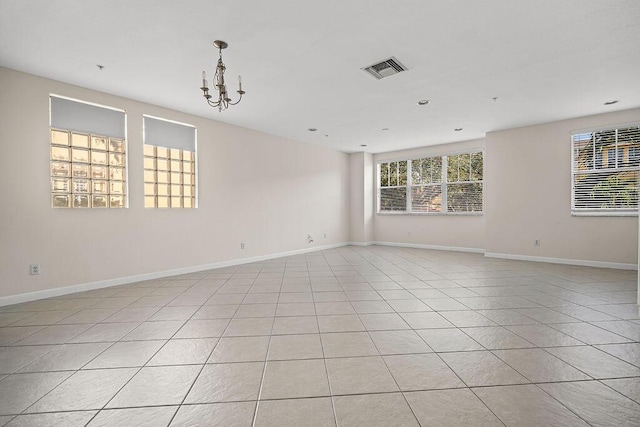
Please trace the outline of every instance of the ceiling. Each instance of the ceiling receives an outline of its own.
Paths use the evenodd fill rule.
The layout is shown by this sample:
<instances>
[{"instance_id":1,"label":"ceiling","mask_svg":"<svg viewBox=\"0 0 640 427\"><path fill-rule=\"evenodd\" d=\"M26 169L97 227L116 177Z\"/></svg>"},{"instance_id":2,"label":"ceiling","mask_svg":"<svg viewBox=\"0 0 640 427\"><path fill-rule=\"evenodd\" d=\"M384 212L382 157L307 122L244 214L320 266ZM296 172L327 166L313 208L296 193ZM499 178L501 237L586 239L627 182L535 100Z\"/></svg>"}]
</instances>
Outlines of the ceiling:
<instances>
[{"instance_id":1,"label":"ceiling","mask_svg":"<svg viewBox=\"0 0 640 427\"><path fill-rule=\"evenodd\" d=\"M319 1L287 0L111 0L107 1L47 0L0 0L0 65L34 74L305 142L349 152L359 151L380 152L481 138L490 131L636 107L640 107L640 1L634 0L401 0L325 0ZM241 74L246 95L240 104L221 113L206 105L199 88L203 69L212 77L218 53L211 43L218 38L230 43L223 54L231 89L237 90L235 76ZM409 70L378 81L361 69L393 55ZM430 99L430 105L417 106L419 99ZM609 100L619 100L617 104L604 106Z\"/></svg>"}]
</instances>

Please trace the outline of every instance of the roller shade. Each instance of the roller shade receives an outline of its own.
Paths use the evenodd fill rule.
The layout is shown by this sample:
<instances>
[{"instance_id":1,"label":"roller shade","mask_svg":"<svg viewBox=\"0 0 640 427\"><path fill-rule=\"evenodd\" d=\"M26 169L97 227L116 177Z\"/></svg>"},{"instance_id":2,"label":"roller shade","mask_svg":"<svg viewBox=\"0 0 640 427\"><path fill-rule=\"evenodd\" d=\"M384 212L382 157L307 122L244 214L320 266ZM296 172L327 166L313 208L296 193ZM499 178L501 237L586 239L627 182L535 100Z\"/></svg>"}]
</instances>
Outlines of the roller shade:
<instances>
[{"instance_id":1,"label":"roller shade","mask_svg":"<svg viewBox=\"0 0 640 427\"><path fill-rule=\"evenodd\" d=\"M164 120L148 116L144 116L144 143L146 144L170 148L180 149L195 152L195 143L196 139L195 134L196 129L193 126Z\"/></svg>"},{"instance_id":2,"label":"roller shade","mask_svg":"<svg viewBox=\"0 0 640 427\"><path fill-rule=\"evenodd\" d=\"M51 127L55 128L118 138L125 139L126 135L125 130L125 112L120 110L116 110L59 97L50 95L51 117Z\"/></svg>"}]
</instances>

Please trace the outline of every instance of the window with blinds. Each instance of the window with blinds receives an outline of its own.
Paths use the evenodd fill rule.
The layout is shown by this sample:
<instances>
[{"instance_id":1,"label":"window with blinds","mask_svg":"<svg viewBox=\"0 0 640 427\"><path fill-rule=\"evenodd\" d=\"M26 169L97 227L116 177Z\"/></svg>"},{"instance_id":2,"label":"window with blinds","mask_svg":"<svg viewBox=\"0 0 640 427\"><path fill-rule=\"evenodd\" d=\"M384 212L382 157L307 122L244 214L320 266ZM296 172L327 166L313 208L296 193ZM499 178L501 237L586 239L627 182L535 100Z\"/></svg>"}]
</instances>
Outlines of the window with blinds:
<instances>
[{"instance_id":1,"label":"window with blinds","mask_svg":"<svg viewBox=\"0 0 640 427\"><path fill-rule=\"evenodd\" d=\"M399 161L379 164L379 173L378 212L385 213L416 213L420 214L441 213L457 214L462 213L483 213L483 152L477 152L460 154Z\"/></svg>"},{"instance_id":2,"label":"window with blinds","mask_svg":"<svg viewBox=\"0 0 640 427\"><path fill-rule=\"evenodd\" d=\"M194 126L149 116L143 116L144 124L144 191L146 208L196 208L196 130Z\"/></svg>"},{"instance_id":3,"label":"window with blinds","mask_svg":"<svg viewBox=\"0 0 640 427\"><path fill-rule=\"evenodd\" d=\"M97 105L63 97L50 95L50 149L51 207L56 208L125 208L127 204L126 168L127 164L126 139L126 118L123 110Z\"/></svg>"},{"instance_id":4,"label":"window with blinds","mask_svg":"<svg viewBox=\"0 0 640 427\"><path fill-rule=\"evenodd\" d=\"M640 167L640 126L635 125L597 131L576 133L572 134L572 212L578 214L582 213L589 214L636 213L638 208L638 175Z\"/></svg>"}]
</instances>

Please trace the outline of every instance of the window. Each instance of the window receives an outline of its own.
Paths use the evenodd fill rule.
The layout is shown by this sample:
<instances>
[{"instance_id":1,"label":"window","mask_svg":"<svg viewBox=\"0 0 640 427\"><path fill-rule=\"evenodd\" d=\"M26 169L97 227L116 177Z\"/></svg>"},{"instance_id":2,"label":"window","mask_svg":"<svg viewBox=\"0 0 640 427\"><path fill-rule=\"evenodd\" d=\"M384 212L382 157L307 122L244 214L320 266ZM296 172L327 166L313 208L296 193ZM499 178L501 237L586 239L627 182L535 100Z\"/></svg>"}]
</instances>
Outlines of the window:
<instances>
[{"instance_id":1,"label":"window","mask_svg":"<svg viewBox=\"0 0 640 427\"><path fill-rule=\"evenodd\" d=\"M126 160L125 115L124 111L95 105L56 96L50 96L51 113L50 146L51 203L53 208L123 208L127 206L126 193Z\"/></svg>"},{"instance_id":2,"label":"window","mask_svg":"<svg viewBox=\"0 0 640 427\"><path fill-rule=\"evenodd\" d=\"M193 126L144 115L144 184L145 208L196 208L196 130Z\"/></svg>"},{"instance_id":3,"label":"window","mask_svg":"<svg viewBox=\"0 0 640 427\"><path fill-rule=\"evenodd\" d=\"M638 203L638 172L640 168L640 126L629 126L599 131L576 133L572 135L572 212L576 214L584 213L621 214L637 213Z\"/></svg>"},{"instance_id":4,"label":"window","mask_svg":"<svg viewBox=\"0 0 640 427\"><path fill-rule=\"evenodd\" d=\"M474 152L452 155L415 159L408 161L399 161L379 164L379 205L378 212L387 213L478 213L483 211L483 152Z\"/></svg>"}]
</instances>

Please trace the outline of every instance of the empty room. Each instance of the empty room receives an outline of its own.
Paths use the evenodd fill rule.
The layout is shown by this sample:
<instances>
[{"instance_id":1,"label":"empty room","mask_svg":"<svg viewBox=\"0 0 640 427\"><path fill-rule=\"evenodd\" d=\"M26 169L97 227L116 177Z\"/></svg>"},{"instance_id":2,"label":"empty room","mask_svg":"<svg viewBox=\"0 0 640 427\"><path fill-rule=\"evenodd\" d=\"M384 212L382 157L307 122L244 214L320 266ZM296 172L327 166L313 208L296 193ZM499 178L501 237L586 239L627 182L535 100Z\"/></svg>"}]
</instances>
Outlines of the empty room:
<instances>
[{"instance_id":1,"label":"empty room","mask_svg":"<svg viewBox=\"0 0 640 427\"><path fill-rule=\"evenodd\" d=\"M640 319L638 301L638 195L640 164L640 2L629 0L292 1L282 0L86 1L0 0L0 375L0 426L205 426L244 427L531 426L640 426Z\"/></svg>"}]
</instances>

